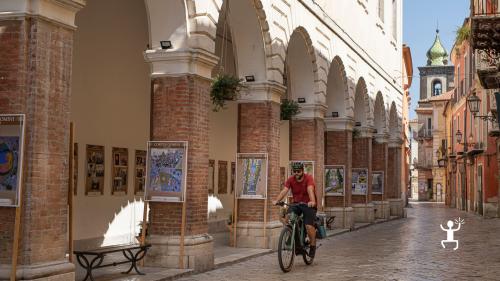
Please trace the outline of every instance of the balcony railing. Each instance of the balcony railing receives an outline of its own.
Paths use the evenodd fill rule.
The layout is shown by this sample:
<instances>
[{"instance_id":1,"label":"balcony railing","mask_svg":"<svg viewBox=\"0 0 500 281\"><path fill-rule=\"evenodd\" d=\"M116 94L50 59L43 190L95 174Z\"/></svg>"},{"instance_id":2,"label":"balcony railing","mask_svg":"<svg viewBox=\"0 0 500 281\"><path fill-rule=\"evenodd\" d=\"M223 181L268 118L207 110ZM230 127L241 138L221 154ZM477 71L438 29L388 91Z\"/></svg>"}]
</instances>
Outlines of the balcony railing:
<instances>
[{"instance_id":1,"label":"balcony railing","mask_svg":"<svg viewBox=\"0 0 500 281\"><path fill-rule=\"evenodd\" d=\"M419 129L418 134L418 139L431 139L433 137L432 130L425 127L423 127Z\"/></svg>"},{"instance_id":2,"label":"balcony railing","mask_svg":"<svg viewBox=\"0 0 500 281\"><path fill-rule=\"evenodd\" d=\"M500 19L499 0L472 0L471 15L471 39L473 49L490 50L496 50L496 52L500 52L500 25L499 27Z\"/></svg>"},{"instance_id":3,"label":"balcony railing","mask_svg":"<svg viewBox=\"0 0 500 281\"><path fill-rule=\"evenodd\" d=\"M489 136L496 137L500 136L500 130L498 122L496 120L492 122L488 122L488 134Z\"/></svg>"},{"instance_id":4,"label":"balcony railing","mask_svg":"<svg viewBox=\"0 0 500 281\"><path fill-rule=\"evenodd\" d=\"M498 14L500 13L499 6L499 1L497 0L473 0L472 3L472 15L474 16L487 15L493 15Z\"/></svg>"},{"instance_id":5,"label":"balcony railing","mask_svg":"<svg viewBox=\"0 0 500 281\"><path fill-rule=\"evenodd\" d=\"M500 76L499 72L500 62L500 52L493 49L486 49L488 50L480 49L475 50L475 60L477 71L478 76L480 81L483 88L488 89L495 89L500 87ZM498 24L500 26L500 20Z\"/></svg>"}]
</instances>

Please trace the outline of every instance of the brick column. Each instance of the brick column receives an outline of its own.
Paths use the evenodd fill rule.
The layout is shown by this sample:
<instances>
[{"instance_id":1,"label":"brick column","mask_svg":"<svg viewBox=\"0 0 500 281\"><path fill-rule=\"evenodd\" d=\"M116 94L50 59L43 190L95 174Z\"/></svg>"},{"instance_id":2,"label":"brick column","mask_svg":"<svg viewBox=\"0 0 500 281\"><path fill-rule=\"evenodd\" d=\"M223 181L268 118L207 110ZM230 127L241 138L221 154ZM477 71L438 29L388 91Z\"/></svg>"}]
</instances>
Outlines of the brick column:
<instances>
[{"instance_id":1,"label":"brick column","mask_svg":"<svg viewBox=\"0 0 500 281\"><path fill-rule=\"evenodd\" d=\"M372 171L379 171L383 172L384 177L383 179L384 189L382 194L372 194L372 200L374 204L375 210L375 219L388 219L390 215L390 211L389 204L387 200L387 193L386 191L388 175L388 136L384 134L377 134L375 140L372 145L373 146L372 161Z\"/></svg>"},{"instance_id":2,"label":"brick column","mask_svg":"<svg viewBox=\"0 0 500 281\"><path fill-rule=\"evenodd\" d=\"M268 153L267 200L257 199L238 199L237 247L268 248L276 248L278 238L282 225L279 219L279 209L271 203L281 190L279 169L280 127L280 97L285 92L282 86L272 83L251 83L243 95L246 100L240 100L238 111L238 153ZM265 219L264 212L268 212Z\"/></svg>"},{"instance_id":3,"label":"brick column","mask_svg":"<svg viewBox=\"0 0 500 281\"><path fill-rule=\"evenodd\" d=\"M318 211L324 211L323 203L324 159L324 153L325 123L323 118L311 118L307 119L296 119L291 121L290 140L291 138L290 153L290 157L292 161L297 160L310 161L314 161L314 178L316 186L316 194L318 202Z\"/></svg>"},{"instance_id":4,"label":"brick column","mask_svg":"<svg viewBox=\"0 0 500 281\"><path fill-rule=\"evenodd\" d=\"M151 139L157 141L188 141L188 149L186 193L186 214L183 261L184 267L202 271L213 267L213 238L207 234L208 230L207 220L208 182L208 151L209 147L208 138L208 115L210 108L210 84L211 80L206 77L211 72L198 68L204 65L209 68L216 64L216 58L209 53L193 51L184 53L180 52L169 53L161 50L145 52L146 60L153 63L153 68L158 72L168 73L180 69L198 69L195 73L152 75ZM147 256L147 264L151 266L174 268L179 266L181 224L182 214L182 203L166 202L151 202L149 216L149 231L148 242L153 245Z\"/></svg>"},{"instance_id":5,"label":"brick column","mask_svg":"<svg viewBox=\"0 0 500 281\"><path fill-rule=\"evenodd\" d=\"M388 165L387 188L387 196L390 206L390 215L393 216L403 217L403 200L401 197L402 190L401 183L401 169L403 164L402 161L402 155L401 140L397 140L391 139L388 145ZM421 173L419 170L419 178Z\"/></svg>"},{"instance_id":6,"label":"brick column","mask_svg":"<svg viewBox=\"0 0 500 281\"><path fill-rule=\"evenodd\" d=\"M354 227L353 209L351 205L351 198L352 190L351 186L352 172L352 142L353 144L352 130L354 123L353 119L343 118L326 118L325 149L325 165L340 165L344 167L344 188L345 190L343 195L325 195L325 212L331 216L336 216L334 227L340 227L350 229Z\"/></svg>"},{"instance_id":7,"label":"brick column","mask_svg":"<svg viewBox=\"0 0 500 281\"><path fill-rule=\"evenodd\" d=\"M368 170L367 189L367 196L363 195L352 195L352 204L354 211L354 218L355 222L374 222L374 206L372 202L372 189L371 185L372 169L372 145L373 129L368 127L358 128L359 132L359 136L353 138L352 161L352 168L362 168Z\"/></svg>"},{"instance_id":8,"label":"brick column","mask_svg":"<svg viewBox=\"0 0 500 281\"><path fill-rule=\"evenodd\" d=\"M11 12L16 15L11 18L3 17L0 21L0 112L6 114L25 113L26 117L25 149L23 171L21 228L18 254L17 279L31 279L46 278L62 280L74 280L74 265L67 260L68 246L67 236L68 232L68 157L70 97L73 37L74 27L72 22L48 18L57 14L49 4L44 11L31 11L29 17L24 17L23 4L8 0L6 6L14 10L3 10L0 6L0 12ZM0 207L0 279L9 279L12 259L12 245L14 229L15 208ZM82 8L81 4L66 1L58 7L60 13L67 8L68 15Z\"/></svg>"}]
</instances>

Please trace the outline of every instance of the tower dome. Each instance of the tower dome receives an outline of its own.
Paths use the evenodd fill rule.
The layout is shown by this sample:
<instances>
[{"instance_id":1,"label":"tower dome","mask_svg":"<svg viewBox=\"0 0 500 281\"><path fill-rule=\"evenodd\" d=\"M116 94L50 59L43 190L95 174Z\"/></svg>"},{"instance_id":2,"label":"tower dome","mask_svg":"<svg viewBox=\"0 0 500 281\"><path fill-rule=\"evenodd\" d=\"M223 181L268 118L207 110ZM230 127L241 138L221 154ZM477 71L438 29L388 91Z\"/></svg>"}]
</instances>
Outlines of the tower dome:
<instances>
[{"instance_id":1,"label":"tower dome","mask_svg":"<svg viewBox=\"0 0 500 281\"><path fill-rule=\"evenodd\" d=\"M436 30L436 35L435 40L433 44L427 53L427 66L438 66L447 65L448 63L448 54L444 47L443 46L440 40L439 34L439 30Z\"/></svg>"}]
</instances>

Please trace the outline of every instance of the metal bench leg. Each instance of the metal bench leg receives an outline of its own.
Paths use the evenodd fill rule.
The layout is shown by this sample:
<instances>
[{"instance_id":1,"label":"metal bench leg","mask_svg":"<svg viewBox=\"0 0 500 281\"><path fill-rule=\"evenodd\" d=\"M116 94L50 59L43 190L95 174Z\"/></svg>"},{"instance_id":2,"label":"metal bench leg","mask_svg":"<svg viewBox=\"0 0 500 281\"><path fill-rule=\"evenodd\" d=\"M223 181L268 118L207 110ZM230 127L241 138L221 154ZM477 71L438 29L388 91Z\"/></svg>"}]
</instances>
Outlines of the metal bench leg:
<instances>
[{"instance_id":1,"label":"metal bench leg","mask_svg":"<svg viewBox=\"0 0 500 281\"><path fill-rule=\"evenodd\" d=\"M82 281L86 281L90 276L91 281L95 281L92 274L92 270L93 268L98 266L102 263L103 259L103 255L99 255L92 259L93 260L89 263L88 259L83 255L77 255L77 260L81 267L82 266L86 271L86 275Z\"/></svg>"},{"instance_id":2,"label":"metal bench leg","mask_svg":"<svg viewBox=\"0 0 500 281\"><path fill-rule=\"evenodd\" d=\"M140 271L139 270L137 267L137 262L141 260L145 256L146 252L146 248L142 248L144 249L141 249L134 255L131 250L123 250L122 252L125 257L131 262L131 266L130 267L126 272L122 272L123 274L127 274L131 272L132 269L135 269L136 273L140 275L146 275Z\"/></svg>"}]
</instances>

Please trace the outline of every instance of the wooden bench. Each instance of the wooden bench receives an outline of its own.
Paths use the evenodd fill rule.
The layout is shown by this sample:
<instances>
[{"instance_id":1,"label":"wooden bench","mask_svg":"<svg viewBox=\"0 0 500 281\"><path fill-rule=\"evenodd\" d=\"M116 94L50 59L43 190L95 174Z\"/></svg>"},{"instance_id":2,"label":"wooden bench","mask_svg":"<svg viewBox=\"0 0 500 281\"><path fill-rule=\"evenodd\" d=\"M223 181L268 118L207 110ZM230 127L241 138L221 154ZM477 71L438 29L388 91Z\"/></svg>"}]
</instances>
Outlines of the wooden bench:
<instances>
[{"instance_id":1,"label":"wooden bench","mask_svg":"<svg viewBox=\"0 0 500 281\"><path fill-rule=\"evenodd\" d=\"M137 262L144 258L148 249L152 246L149 244L142 245L136 244L132 244L130 245L124 245L100 248L94 250L76 251L72 252L76 255L78 263L86 270L86 275L83 281L87 280L89 278L94 281L92 270L100 268L114 266L121 264L131 263L130 268L125 272L121 272L124 274L128 274L133 268L140 275L146 275L137 269ZM108 254L115 253L120 251L127 260L116 262L111 262L103 265L104 257Z\"/></svg>"}]
</instances>

